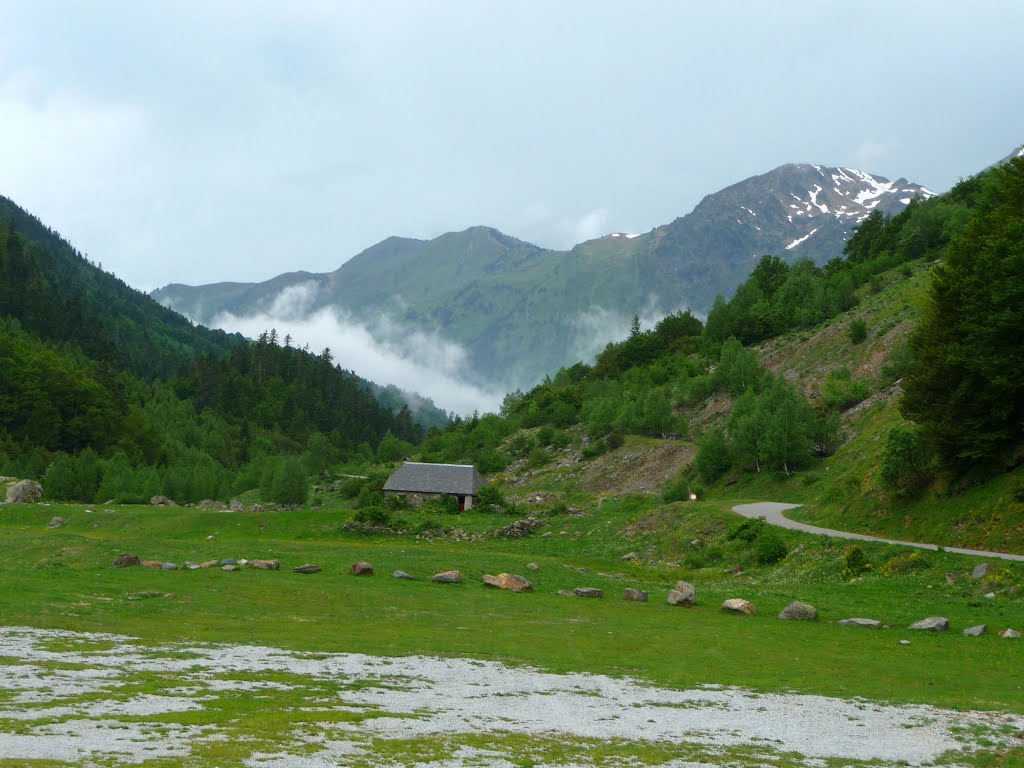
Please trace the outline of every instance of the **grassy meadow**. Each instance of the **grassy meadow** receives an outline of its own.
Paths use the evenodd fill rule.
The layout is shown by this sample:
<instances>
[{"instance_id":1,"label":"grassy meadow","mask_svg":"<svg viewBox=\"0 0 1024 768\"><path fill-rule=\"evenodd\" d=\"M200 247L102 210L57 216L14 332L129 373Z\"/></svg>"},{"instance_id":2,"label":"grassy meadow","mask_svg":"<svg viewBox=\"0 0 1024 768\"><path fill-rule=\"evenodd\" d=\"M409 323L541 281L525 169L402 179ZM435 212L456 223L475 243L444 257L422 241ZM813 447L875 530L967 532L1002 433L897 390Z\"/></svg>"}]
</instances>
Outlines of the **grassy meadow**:
<instances>
[{"instance_id":1,"label":"grassy meadow","mask_svg":"<svg viewBox=\"0 0 1024 768\"><path fill-rule=\"evenodd\" d=\"M846 545L796 532L783 535L790 555L773 566L757 567L746 543L725 538L735 519L728 502L661 506L650 496L598 501L581 494L572 499L579 513L539 514L545 525L531 537L509 540L491 534L513 518L470 512L441 521L472 538L353 533L342 528L353 512L339 499L316 509L254 513L137 507L0 505L0 530L5 552L0 568L0 624L121 633L152 643L187 641L260 644L297 650L395 655L419 654L483 658L561 671L586 671L629 676L674 688L708 683L890 701L1024 712L1024 678L1006 671L1022 668L1024 643L1003 640L993 633L1009 626L1024 628L1024 565L995 562L991 576L981 584L966 577L975 559L930 552L905 575L881 575L886 563L901 554L899 547L865 545L868 569L855 579L844 572ZM162 570L110 567L121 551L179 564L231 557L281 559L281 571ZM479 576L504 571L523 574L535 584L533 593L517 594L485 588ZM665 593L679 577L697 585L699 606L689 610L666 605ZM815 623L779 621L776 614L795 598L815 604L821 614ZM953 631L939 635L906 631L909 623L934 614L949 617ZM728 615L718 607L728 597L746 597L758 606L756 617ZM876 618L893 628L875 631L838 626L836 621L853 616ZM605 591L604 600L560 597L557 590L597 586ZM455 567L463 572L461 585L431 583L433 573ZM348 568L356 560L369 560L377 571L373 577L353 577ZM621 600L626 586L650 591L649 604ZM987 623L991 634L977 639L960 636L962 627ZM324 569L315 575L295 574L291 568L311 561ZM64 528L46 528L53 514L65 518ZM390 577L395 568L414 575L412 582ZM619 559L628 552L639 553L636 562ZM745 567L739 576L726 571L735 564Z\"/></svg>"}]
</instances>

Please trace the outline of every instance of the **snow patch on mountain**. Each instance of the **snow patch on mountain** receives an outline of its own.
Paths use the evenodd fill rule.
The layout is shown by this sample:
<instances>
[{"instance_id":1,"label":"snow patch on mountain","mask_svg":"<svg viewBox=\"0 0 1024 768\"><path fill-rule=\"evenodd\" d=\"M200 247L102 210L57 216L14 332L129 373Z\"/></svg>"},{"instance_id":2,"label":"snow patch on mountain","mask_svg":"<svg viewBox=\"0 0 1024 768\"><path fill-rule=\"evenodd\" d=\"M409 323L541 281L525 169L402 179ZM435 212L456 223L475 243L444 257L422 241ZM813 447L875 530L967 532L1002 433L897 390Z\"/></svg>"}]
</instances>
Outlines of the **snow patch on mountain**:
<instances>
[{"instance_id":1,"label":"snow patch on mountain","mask_svg":"<svg viewBox=\"0 0 1024 768\"><path fill-rule=\"evenodd\" d=\"M811 232L804 236L793 241L786 246L786 250L790 250L798 246L802 243L808 239L818 231L818 228L814 228Z\"/></svg>"}]
</instances>

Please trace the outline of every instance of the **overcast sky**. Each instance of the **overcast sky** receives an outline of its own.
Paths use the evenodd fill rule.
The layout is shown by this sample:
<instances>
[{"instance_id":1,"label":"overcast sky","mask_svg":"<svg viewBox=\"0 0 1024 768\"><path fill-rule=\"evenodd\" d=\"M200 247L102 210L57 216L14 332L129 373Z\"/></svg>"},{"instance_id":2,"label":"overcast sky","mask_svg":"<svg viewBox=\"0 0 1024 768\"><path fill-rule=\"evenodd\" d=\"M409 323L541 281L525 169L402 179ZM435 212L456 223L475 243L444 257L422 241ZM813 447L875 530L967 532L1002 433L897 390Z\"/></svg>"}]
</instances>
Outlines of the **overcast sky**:
<instances>
[{"instance_id":1,"label":"overcast sky","mask_svg":"<svg viewBox=\"0 0 1024 768\"><path fill-rule=\"evenodd\" d=\"M392 234L426 237L483 223L551 248L613 231L642 232L688 212L707 193L789 161L854 166L892 178L904 176L939 192L1024 143L1023 2L683 2L566 0L353 2L338 0L147 2L0 0L0 193L32 211L93 259L138 288L149 289L171 282L252 281L295 269L330 271L360 250Z\"/></svg>"}]
</instances>

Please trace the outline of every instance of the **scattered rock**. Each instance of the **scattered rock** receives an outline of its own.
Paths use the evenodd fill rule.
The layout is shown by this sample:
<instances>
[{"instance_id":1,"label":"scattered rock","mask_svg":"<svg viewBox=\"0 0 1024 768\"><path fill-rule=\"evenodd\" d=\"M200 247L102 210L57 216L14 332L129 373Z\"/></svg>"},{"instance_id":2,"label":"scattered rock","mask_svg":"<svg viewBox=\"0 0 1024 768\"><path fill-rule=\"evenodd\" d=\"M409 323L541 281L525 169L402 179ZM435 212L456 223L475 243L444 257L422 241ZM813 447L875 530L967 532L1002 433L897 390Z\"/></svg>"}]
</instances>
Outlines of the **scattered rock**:
<instances>
[{"instance_id":1,"label":"scattered rock","mask_svg":"<svg viewBox=\"0 0 1024 768\"><path fill-rule=\"evenodd\" d=\"M953 572L949 572L945 574L946 583L949 585L954 585L957 580L957 574Z\"/></svg>"},{"instance_id":2,"label":"scattered rock","mask_svg":"<svg viewBox=\"0 0 1024 768\"><path fill-rule=\"evenodd\" d=\"M139 564L143 567L156 569L160 569L162 566L162 562L155 560L144 560Z\"/></svg>"},{"instance_id":3,"label":"scattered rock","mask_svg":"<svg viewBox=\"0 0 1024 768\"><path fill-rule=\"evenodd\" d=\"M808 603L795 601L790 604L779 614L779 618L785 620L799 620L812 621L817 619L817 611L815 607Z\"/></svg>"},{"instance_id":4,"label":"scattered rock","mask_svg":"<svg viewBox=\"0 0 1024 768\"><path fill-rule=\"evenodd\" d=\"M235 564L226 564L221 567L221 570L227 572L234 572L239 570L239 566Z\"/></svg>"},{"instance_id":5,"label":"scattered rock","mask_svg":"<svg viewBox=\"0 0 1024 768\"><path fill-rule=\"evenodd\" d=\"M172 599L176 598L176 594L174 593L166 593L164 596L165 599Z\"/></svg>"},{"instance_id":6,"label":"scattered rock","mask_svg":"<svg viewBox=\"0 0 1024 768\"><path fill-rule=\"evenodd\" d=\"M912 645L910 641L905 639L901 639L898 643L902 646L907 646Z\"/></svg>"},{"instance_id":7,"label":"scattered rock","mask_svg":"<svg viewBox=\"0 0 1024 768\"><path fill-rule=\"evenodd\" d=\"M975 626L964 629L962 633L964 636L975 637L981 636L987 633L988 629L987 625L977 625Z\"/></svg>"},{"instance_id":8,"label":"scattered rock","mask_svg":"<svg viewBox=\"0 0 1024 768\"><path fill-rule=\"evenodd\" d=\"M206 538L207 541L211 541L211 542L215 540L215 536L213 535L208 535Z\"/></svg>"},{"instance_id":9,"label":"scattered rock","mask_svg":"<svg viewBox=\"0 0 1024 768\"><path fill-rule=\"evenodd\" d=\"M629 552L621 557L620 560L625 561L634 561L638 559L638 556L636 552Z\"/></svg>"},{"instance_id":10,"label":"scattered rock","mask_svg":"<svg viewBox=\"0 0 1024 768\"><path fill-rule=\"evenodd\" d=\"M374 575L373 565L365 561L359 561L351 565L350 572L354 575L363 576Z\"/></svg>"},{"instance_id":11,"label":"scattered rock","mask_svg":"<svg viewBox=\"0 0 1024 768\"><path fill-rule=\"evenodd\" d=\"M235 512L240 512L245 511L244 505L237 499L232 499L229 503L229 510Z\"/></svg>"},{"instance_id":12,"label":"scattered rock","mask_svg":"<svg viewBox=\"0 0 1024 768\"><path fill-rule=\"evenodd\" d=\"M494 536L513 538L522 538L531 534L544 524L542 521L532 516L527 518L515 521L509 525L495 531Z\"/></svg>"},{"instance_id":13,"label":"scattered rock","mask_svg":"<svg viewBox=\"0 0 1024 768\"><path fill-rule=\"evenodd\" d=\"M988 592L983 596L987 599L994 599L997 595L993 592Z\"/></svg>"},{"instance_id":14,"label":"scattered rock","mask_svg":"<svg viewBox=\"0 0 1024 768\"><path fill-rule=\"evenodd\" d=\"M201 567L198 563L191 562L184 563L184 568L187 570L197 570Z\"/></svg>"},{"instance_id":15,"label":"scattered rock","mask_svg":"<svg viewBox=\"0 0 1024 768\"><path fill-rule=\"evenodd\" d=\"M578 587L573 590L573 594L577 597L588 598L604 598L603 590L597 588L583 587Z\"/></svg>"},{"instance_id":16,"label":"scattered rock","mask_svg":"<svg viewBox=\"0 0 1024 768\"><path fill-rule=\"evenodd\" d=\"M280 566L279 560L275 559L267 560L258 559L249 561L249 566L256 569L271 570L279 570Z\"/></svg>"},{"instance_id":17,"label":"scattered rock","mask_svg":"<svg viewBox=\"0 0 1024 768\"><path fill-rule=\"evenodd\" d=\"M52 518L47 527L52 529L56 528L60 528L65 526L65 522L63 518L58 516Z\"/></svg>"},{"instance_id":18,"label":"scattered rock","mask_svg":"<svg viewBox=\"0 0 1024 768\"><path fill-rule=\"evenodd\" d=\"M581 566L576 568L577 573L588 573L590 570L586 567Z\"/></svg>"},{"instance_id":19,"label":"scattered rock","mask_svg":"<svg viewBox=\"0 0 1024 768\"><path fill-rule=\"evenodd\" d=\"M1008 628L1003 631L999 633L999 637L1007 639L1021 639L1021 633L1017 630L1010 628Z\"/></svg>"},{"instance_id":20,"label":"scattered rock","mask_svg":"<svg viewBox=\"0 0 1024 768\"><path fill-rule=\"evenodd\" d=\"M165 594L158 591L148 590L134 592L127 595L127 600L135 600L155 598L161 598Z\"/></svg>"},{"instance_id":21,"label":"scattered rock","mask_svg":"<svg viewBox=\"0 0 1024 768\"><path fill-rule=\"evenodd\" d=\"M988 562L977 565L972 571L970 577L975 580L979 580L984 578L989 575L990 570L990 566Z\"/></svg>"},{"instance_id":22,"label":"scattered rock","mask_svg":"<svg viewBox=\"0 0 1024 768\"><path fill-rule=\"evenodd\" d=\"M927 631L943 632L949 630L949 621L944 617L929 617L910 625L909 629Z\"/></svg>"},{"instance_id":23,"label":"scattered rock","mask_svg":"<svg viewBox=\"0 0 1024 768\"><path fill-rule=\"evenodd\" d=\"M694 586L688 582L681 580L676 582L675 587L669 591L667 599L668 604L689 607L695 606L696 600L696 590Z\"/></svg>"},{"instance_id":24,"label":"scattered rock","mask_svg":"<svg viewBox=\"0 0 1024 768\"><path fill-rule=\"evenodd\" d=\"M155 506L166 506L173 507L178 505L174 501L165 496L157 495L150 498L150 505Z\"/></svg>"},{"instance_id":25,"label":"scattered rock","mask_svg":"<svg viewBox=\"0 0 1024 768\"><path fill-rule=\"evenodd\" d=\"M177 564L169 562L165 562L160 565L162 570L178 570Z\"/></svg>"},{"instance_id":26,"label":"scattered rock","mask_svg":"<svg viewBox=\"0 0 1024 768\"><path fill-rule=\"evenodd\" d=\"M293 572L297 573L306 574L313 574L317 573L321 571L321 566L314 564L306 564L293 568Z\"/></svg>"},{"instance_id":27,"label":"scattered rock","mask_svg":"<svg viewBox=\"0 0 1024 768\"><path fill-rule=\"evenodd\" d=\"M261 504L254 504L251 509L252 512L260 513L265 511L265 506Z\"/></svg>"},{"instance_id":28,"label":"scattered rock","mask_svg":"<svg viewBox=\"0 0 1024 768\"><path fill-rule=\"evenodd\" d=\"M642 602L648 602L649 596L646 591L636 588L625 588L623 595L623 599L627 601Z\"/></svg>"},{"instance_id":29,"label":"scattered rock","mask_svg":"<svg viewBox=\"0 0 1024 768\"><path fill-rule=\"evenodd\" d=\"M210 560L200 564L200 568L206 569L214 567L220 564L218 560Z\"/></svg>"},{"instance_id":30,"label":"scattered rock","mask_svg":"<svg viewBox=\"0 0 1024 768\"><path fill-rule=\"evenodd\" d=\"M451 570L449 571L441 572L436 574L432 577L432 581L439 583L461 583L461 572L458 570Z\"/></svg>"},{"instance_id":31,"label":"scattered rock","mask_svg":"<svg viewBox=\"0 0 1024 768\"><path fill-rule=\"evenodd\" d=\"M538 564L534 562L531 562L526 565L527 569L532 571L536 571L540 568Z\"/></svg>"},{"instance_id":32,"label":"scattered rock","mask_svg":"<svg viewBox=\"0 0 1024 768\"><path fill-rule=\"evenodd\" d=\"M43 489L40 483L32 480L21 480L8 487L6 493L6 503L37 503L42 497L43 493Z\"/></svg>"},{"instance_id":33,"label":"scattered rock","mask_svg":"<svg viewBox=\"0 0 1024 768\"><path fill-rule=\"evenodd\" d=\"M208 499L202 499L195 507L201 510L214 510L221 511L227 508L225 504L219 501Z\"/></svg>"},{"instance_id":34,"label":"scattered rock","mask_svg":"<svg viewBox=\"0 0 1024 768\"><path fill-rule=\"evenodd\" d=\"M120 554L115 559L112 566L118 568L133 566L138 566L141 564L138 556L134 554Z\"/></svg>"},{"instance_id":35,"label":"scattered rock","mask_svg":"<svg viewBox=\"0 0 1024 768\"><path fill-rule=\"evenodd\" d=\"M732 567L726 571L731 574L737 575L743 573L743 569L741 565L736 565Z\"/></svg>"},{"instance_id":36,"label":"scattered rock","mask_svg":"<svg viewBox=\"0 0 1024 768\"><path fill-rule=\"evenodd\" d=\"M411 580L414 578L409 574L402 570L397 570L392 573L393 578L404 580Z\"/></svg>"},{"instance_id":37,"label":"scattered rock","mask_svg":"<svg viewBox=\"0 0 1024 768\"><path fill-rule=\"evenodd\" d=\"M218 561L221 566L226 565L237 565L238 563L237 559L233 558L224 558Z\"/></svg>"},{"instance_id":38,"label":"scattered rock","mask_svg":"<svg viewBox=\"0 0 1024 768\"><path fill-rule=\"evenodd\" d=\"M482 577L482 581L487 585L501 589L517 592L523 592L532 591L532 584L527 580L521 576L507 573L501 573L496 576L485 574Z\"/></svg>"},{"instance_id":39,"label":"scattered rock","mask_svg":"<svg viewBox=\"0 0 1024 768\"><path fill-rule=\"evenodd\" d=\"M570 590L561 589L557 591L557 595L564 597L576 597L574 591Z\"/></svg>"},{"instance_id":40,"label":"scattered rock","mask_svg":"<svg viewBox=\"0 0 1024 768\"><path fill-rule=\"evenodd\" d=\"M250 561L244 558L240 559L239 559L237 564L241 566L248 566L250 563Z\"/></svg>"},{"instance_id":41,"label":"scattered rock","mask_svg":"<svg viewBox=\"0 0 1024 768\"><path fill-rule=\"evenodd\" d=\"M840 625L876 629L881 628L882 625L880 621L866 618L848 618L838 622Z\"/></svg>"},{"instance_id":42,"label":"scattered rock","mask_svg":"<svg viewBox=\"0 0 1024 768\"><path fill-rule=\"evenodd\" d=\"M756 608L754 604L747 600L742 598L732 598L724 601L722 605L723 610L751 615L756 614Z\"/></svg>"}]
</instances>

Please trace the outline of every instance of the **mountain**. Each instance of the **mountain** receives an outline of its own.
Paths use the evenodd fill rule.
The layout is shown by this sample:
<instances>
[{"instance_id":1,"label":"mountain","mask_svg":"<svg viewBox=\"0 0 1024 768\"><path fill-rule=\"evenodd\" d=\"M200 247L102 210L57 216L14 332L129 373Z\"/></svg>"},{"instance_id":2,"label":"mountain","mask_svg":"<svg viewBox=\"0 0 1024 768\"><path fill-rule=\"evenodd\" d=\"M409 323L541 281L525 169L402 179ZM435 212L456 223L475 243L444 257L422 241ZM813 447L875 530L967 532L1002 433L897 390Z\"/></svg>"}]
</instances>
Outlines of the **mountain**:
<instances>
[{"instance_id":1,"label":"mountain","mask_svg":"<svg viewBox=\"0 0 1024 768\"><path fill-rule=\"evenodd\" d=\"M774 253L791 262L805 256L820 264L839 255L854 226L876 209L890 215L903 209L914 196L929 197L934 193L905 179L894 181L858 170L814 165L785 165L707 196L691 213L644 234L612 233L563 251L545 249L483 226L426 240L391 237L360 253L331 273L292 272L262 283L224 283L202 286L172 284L154 291L152 297L199 322L217 325L225 312L238 316L265 315L285 321L300 321L325 308L337 309L349 320L377 329L377 336L402 335L410 331L435 332L467 349L470 368L466 377L511 388L530 385L543 375L579 358L592 355L611 339L625 334L633 314L655 317L683 308L706 313L719 293L729 294L748 275L759 255Z\"/></svg>"}]
</instances>

